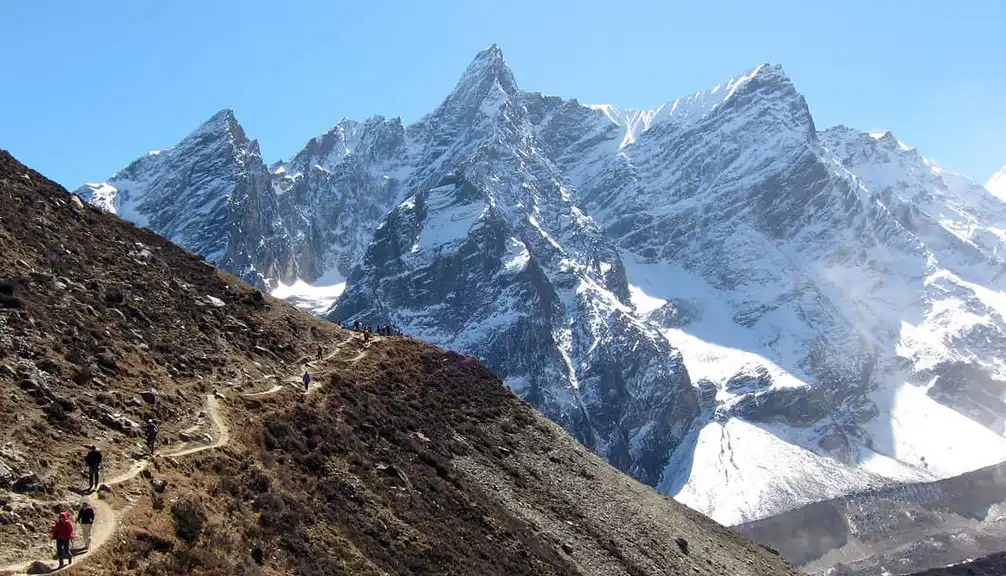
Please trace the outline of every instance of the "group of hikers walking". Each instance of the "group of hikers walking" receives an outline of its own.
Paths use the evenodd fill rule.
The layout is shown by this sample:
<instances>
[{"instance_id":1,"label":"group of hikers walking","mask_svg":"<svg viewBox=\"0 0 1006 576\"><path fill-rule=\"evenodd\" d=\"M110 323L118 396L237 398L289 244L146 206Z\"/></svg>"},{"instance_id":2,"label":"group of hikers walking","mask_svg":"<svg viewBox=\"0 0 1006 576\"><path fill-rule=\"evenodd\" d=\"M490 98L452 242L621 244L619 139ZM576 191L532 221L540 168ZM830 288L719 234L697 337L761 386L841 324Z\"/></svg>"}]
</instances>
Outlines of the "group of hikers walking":
<instances>
[{"instance_id":1,"label":"group of hikers walking","mask_svg":"<svg viewBox=\"0 0 1006 576\"><path fill-rule=\"evenodd\" d=\"M60 513L56 521L50 530L50 538L56 542L56 555L59 562L59 568L63 567L65 562L73 564L73 555L75 551L72 545L76 535L75 527L69 512L64 511ZM87 493L96 491L100 486L100 475L103 457L101 452L96 445L90 444L84 458L84 462L88 479ZM83 540L83 550L90 550L92 543L92 531L96 517L95 511L88 502L84 501L78 510L75 521L81 527Z\"/></svg>"},{"instance_id":2,"label":"group of hikers walking","mask_svg":"<svg viewBox=\"0 0 1006 576\"><path fill-rule=\"evenodd\" d=\"M368 325L361 325L360 321L355 321L352 329L353 331L363 333L365 342L368 342L371 335L375 334L387 337L403 334L389 325L378 325L375 327Z\"/></svg>"},{"instance_id":3,"label":"group of hikers walking","mask_svg":"<svg viewBox=\"0 0 1006 576\"><path fill-rule=\"evenodd\" d=\"M56 541L56 555L59 561L59 568L63 568L65 560L72 564L74 551L72 544L76 534L75 528L69 513L64 511L60 513L57 520L50 530L50 538ZM92 493L99 490L103 456L96 444L87 445L88 450L84 457L84 461L88 483L87 493ZM84 542L83 549L90 550L92 542L92 529L95 522L95 511L86 500L81 506L76 517L76 522L82 529ZM153 456L158 432L158 427L156 421L148 418L145 429L146 443L151 457Z\"/></svg>"},{"instance_id":4,"label":"group of hikers walking","mask_svg":"<svg viewBox=\"0 0 1006 576\"><path fill-rule=\"evenodd\" d=\"M358 320L353 325L352 330L363 334L363 342L365 346L369 346L374 331L370 325L363 326ZM376 328L376 334L387 337L397 335L403 334L396 330L389 325L378 325ZM302 382L304 387L305 393L309 391L312 377L309 371L305 371L302 377ZM316 360L322 360L324 353L324 346L321 342L316 345Z\"/></svg>"},{"instance_id":5,"label":"group of hikers walking","mask_svg":"<svg viewBox=\"0 0 1006 576\"><path fill-rule=\"evenodd\" d=\"M56 551L59 562L59 568L64 567L64 560L72 564L74 551L72 544L76 535L74 525L70 518L70 514L64 511L60 513L56 523L51 527L50 538L56 541ZM95 514L94 509L85 501L77 512L76 522L82 528L84 541L83 550L90 550L92 542L92 536Z\"/></svg>"},{"instance_id":6,"label":"group of hikers walking","mask_svg":"<svg viewBox=\"0 0 1006 576\"><path fill-rule=\"evenodd\" d=\"M64 561L73 562L73 552L72 543L75 537L75 528L68 512L61 512L50 532L51 539L56 541L56 552L60 568L64 567ZM88 450L84 458L84 462L88 479L88 494L99 490L103 456L96 444L87 445ZM95 510L85 501L81 506L76 517L76 522L83 530L84 550L90 550L92 539L92 530L95 520ZM153 457L158 433L158 425L154 419L148 419L144 428L146 443L150 456ZM362 332L364 344L368 346L373 333L371 326L362 326L358 320L352 329L357 332ZM389 325L377 325L376 333L383 336L401 335ZM306 393L309 389L312 377L309 371L305 371L302 379ZM318 342L316 349L317 359L322 361L325 347Z\"/></svg>"}]
</instances>

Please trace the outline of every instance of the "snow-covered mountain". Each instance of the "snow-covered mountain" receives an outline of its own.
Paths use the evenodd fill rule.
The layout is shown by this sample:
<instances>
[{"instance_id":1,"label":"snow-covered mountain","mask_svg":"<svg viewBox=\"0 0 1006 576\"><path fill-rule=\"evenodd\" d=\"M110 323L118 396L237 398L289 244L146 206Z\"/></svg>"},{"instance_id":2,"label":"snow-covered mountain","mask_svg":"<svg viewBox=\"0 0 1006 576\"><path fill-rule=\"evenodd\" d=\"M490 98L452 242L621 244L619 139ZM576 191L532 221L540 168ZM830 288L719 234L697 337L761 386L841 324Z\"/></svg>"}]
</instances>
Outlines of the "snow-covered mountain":
<instances>
[{"instance_id":1,"label":"snow-covered mountain","mask_svg":"<svg viewBox=\"0 0 1006 576\"><path fill-rule=\"evenodd\" d=\"M1006 165L988 180L985 186L987 190L1000 199L1006 201Z\"/></svg>"},{"instance_id":2,"label":"snow-covered mountain","mask_svg":"<svg viewBox=\"0 0 1006 576\"><path fill-rule=\"evenodd\" d=\"M663 464L677 447L698 411L698 398L677 353L657 330L633 314L621 258L601 229L577 206L561 172L539 148L533 119L499 50L493 47L479 55L441 106L406 131L407 148L415 151L417 167L407 188L412 192L381 222L360 267L350 276L346 293L330 316L336 320L390 321L409 333L480 357L516 391L616 465L651 483L657 482Z\"/></svg>"},{"instance_id":3,"label":"snow-covered mountain","mask_svg":"<svg viewBox=\"0 0 1006 576\"><path fill-rule=\"evenodd\" d=\"M288 161L267 168L238 129L201 129L172 149L142 158L107 182L78 190L86 199L148 226L316 312L334 301L329 317L339 321L391 322L408 333L481 358L517 392L617 466L726 524L743 522L872 485L946 477L1006 459L1006 277L1006 203L989 191L919 155L888 133L868 134L840 126L818 133L807 104L779 66L765 64L720 85L645 111L591 105L521 90L495 45L479 54L449 96L430 114L407 127L398 119L343 120ZM233 200L233 190L253 190L262 215L254 224ZM210 160L220 165L217 178L192 179ZM238 221L224 230L207 222Z\"/></svg>"},{"instance_id":4,"label":"snow-covered mountain","mask_svg":"<svg viewBox=\"0 0 1006 576\"><path fill-rule=\"evenodd\" d=\"M280 217L278 204L270 186L270 175L261 157L257 141L248 139L231 110L221 110L175 146L142 156L105 182L85 184L74 192L84 200L134 223L151 229L177 244L202 255L220 267L233 271L248 281L260 284L269 279L292 279L296 273L285 225Z\"/></svg>"}]
</instances>

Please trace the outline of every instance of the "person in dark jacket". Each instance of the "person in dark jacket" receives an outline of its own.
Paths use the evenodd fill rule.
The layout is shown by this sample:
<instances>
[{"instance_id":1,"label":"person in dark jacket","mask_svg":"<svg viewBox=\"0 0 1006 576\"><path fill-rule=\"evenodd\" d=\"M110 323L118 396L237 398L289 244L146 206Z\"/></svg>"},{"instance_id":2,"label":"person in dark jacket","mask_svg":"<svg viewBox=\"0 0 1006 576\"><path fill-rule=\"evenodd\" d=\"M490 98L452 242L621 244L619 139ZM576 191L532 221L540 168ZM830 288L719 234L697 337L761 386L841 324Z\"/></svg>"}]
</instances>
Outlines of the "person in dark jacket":
<instances>
[{"instance_id":1,"label":"person in dark jacket","mask_svg":"<svg viewBox=\"0 0 1006 576\"><path fill-rule=\"evenodd\" d=\"M59 568L64 567L64 560L68 560L71 565L73 560L71 549L71 542L74 536L74 529L67 512L61 512L59 518L51 530L51 539L56 541L57 556L59 560Z\"/></svg>"},{"instance_id":2,"label":"person in dark jacket","mask_svg":"<svg viewBox=\"0 0 1006 576\"><path fill-rule=\"evenodd\" d=\"M99 486L99 478L102 461L102 455L97 446L93 444L89 446L89 450L84 459L88 472L88 476L89 482L88 491L96 490Z\"/></svg>"},{"instance_id":3,"label":"person in dark jacket","mask_svg":"<svg viewBox=\"0 0 1006 576\"><path fill-rule=\"evenodd\" d=\"M303 377L303 381L305 389L305 393L309 391L309 388L311 380L311 376L308 371L306 371Z\"/></svg>"},{"instance_id":4,"label":"person in dark jacket","mask_svg":"<svg viewBox=\"0 0 1006 576\"><path fill-rule=\"evenodd\" d=\"M146 427L146 440L150 454L153 456L158 429L157 423L152 419L148 419Z\"/></svg>"},{"instance_id":5,"label":"person in dark jacket","mask_svg":"<svg viewBox=\"0 0 1006 576\"><path fill-rule=\"evenodd\" d=\"M85 548L90 551L92 539L92 530L95 518L95 513L88 503L84 501L77 515L76 520L83 530L83 536L85 540Z\"/></svg>"}]
</instances>

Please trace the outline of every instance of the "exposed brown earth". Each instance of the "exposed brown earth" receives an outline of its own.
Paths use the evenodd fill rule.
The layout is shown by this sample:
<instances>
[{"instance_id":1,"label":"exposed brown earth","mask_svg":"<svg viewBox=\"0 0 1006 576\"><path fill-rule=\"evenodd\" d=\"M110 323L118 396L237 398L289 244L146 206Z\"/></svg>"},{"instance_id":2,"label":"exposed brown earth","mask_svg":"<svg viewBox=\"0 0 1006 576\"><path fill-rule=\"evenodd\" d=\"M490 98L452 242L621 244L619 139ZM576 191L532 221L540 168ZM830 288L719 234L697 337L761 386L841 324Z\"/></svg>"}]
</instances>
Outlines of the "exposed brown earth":
<instances>
[{"instance_id":1,"label":"exposed brown earth","mask_svg":"<svg viewBox=\"0 0 1006 576\"><path fill-rule=\"evenodd\" d=\"M64 190L0 151L0 411L8 416L0 427L0 462L12 469L0 489L0 566L49 555L48 528L57 512L80 501L82 445L95 441L103 447L108 478L132 469L138 474L112 487L102 500L118 517L110 540L70 570L73 574L796 574L777 556L615 471L515 397L480 362L406 338L381 338L366 348L356 336L261 294L153 234L73 201ZM144 470L139 435L115 414L140 424L150 416L160 421L162 452ZM317 384L307 395L295 381L319 341L328 345L327 358L307 364ZM215 424L206 396L214 397L224 429Z\"/></svg>"}]
</instances>

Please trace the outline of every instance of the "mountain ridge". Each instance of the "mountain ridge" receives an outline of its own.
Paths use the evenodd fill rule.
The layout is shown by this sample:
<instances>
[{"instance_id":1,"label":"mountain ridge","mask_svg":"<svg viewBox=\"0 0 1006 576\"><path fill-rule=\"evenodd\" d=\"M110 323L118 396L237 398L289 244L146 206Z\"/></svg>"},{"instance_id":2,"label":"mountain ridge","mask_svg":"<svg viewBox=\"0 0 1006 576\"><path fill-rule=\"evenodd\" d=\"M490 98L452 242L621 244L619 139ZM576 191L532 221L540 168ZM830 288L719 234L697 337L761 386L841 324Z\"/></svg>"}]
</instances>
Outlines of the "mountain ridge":
<instances>
[{"instance_id":1,"label":"mountain ridge","mask_svg":"<svg viewBox=\"0 0 1006 576\"><path fill-rule=\"evenodd\" d=\"M616 471L514 395L479 361L406 337L377 337L370 341L276 300L162 237L95 209L0 149L0 367L0 410L17 416L4 422L0 463L0 572L52 572L50 528L54 513L75 513L85 498L97 503L96 549L78 557L71 570L106 574L315 574L663 574L797 574L776 555ZM101 446L104 486L92 493L80 489L80 459L91 443ZM161 427L153 450L144 447L141 422L154 417ZM307 369L316 377L306 391L299 377ZM316 357L318 343L330 348Z\"/></svg>"},{"instance_id":2,"label":"mountain ridge","mask_svg":"<svg viewBox=\"0 0 1006 576\"><path fill-rule=\"evenodd\" d=\"M991 399L1006 388L999 347L1004 341L1003 231L995 226L1003 202L968 179L944 170L886 132L876 136L842 127L818 131L807 102L778 65L765 63L729 81L650 111L628 111L520 90L497 45L479 53L435 111L406 126L398 119L341 120L289 161L273 164L253 197L275 209L277 227L271 251L234 250L244 255L241 276L271 287L323 278L330 319L392 324L426 340L479 357L515 390L613 464L727 524L748 521L853 490L864 483L880 485L945 477L1006 459L1005 406ZM956 438L938 438L927 432L926 419L960 431ZM767 471L741 447L791 464ZM985 451L953 449L956 443L987 446ZM260 237L249 233L233 235L248 246Z\"/></svg>"}]
</instances>

